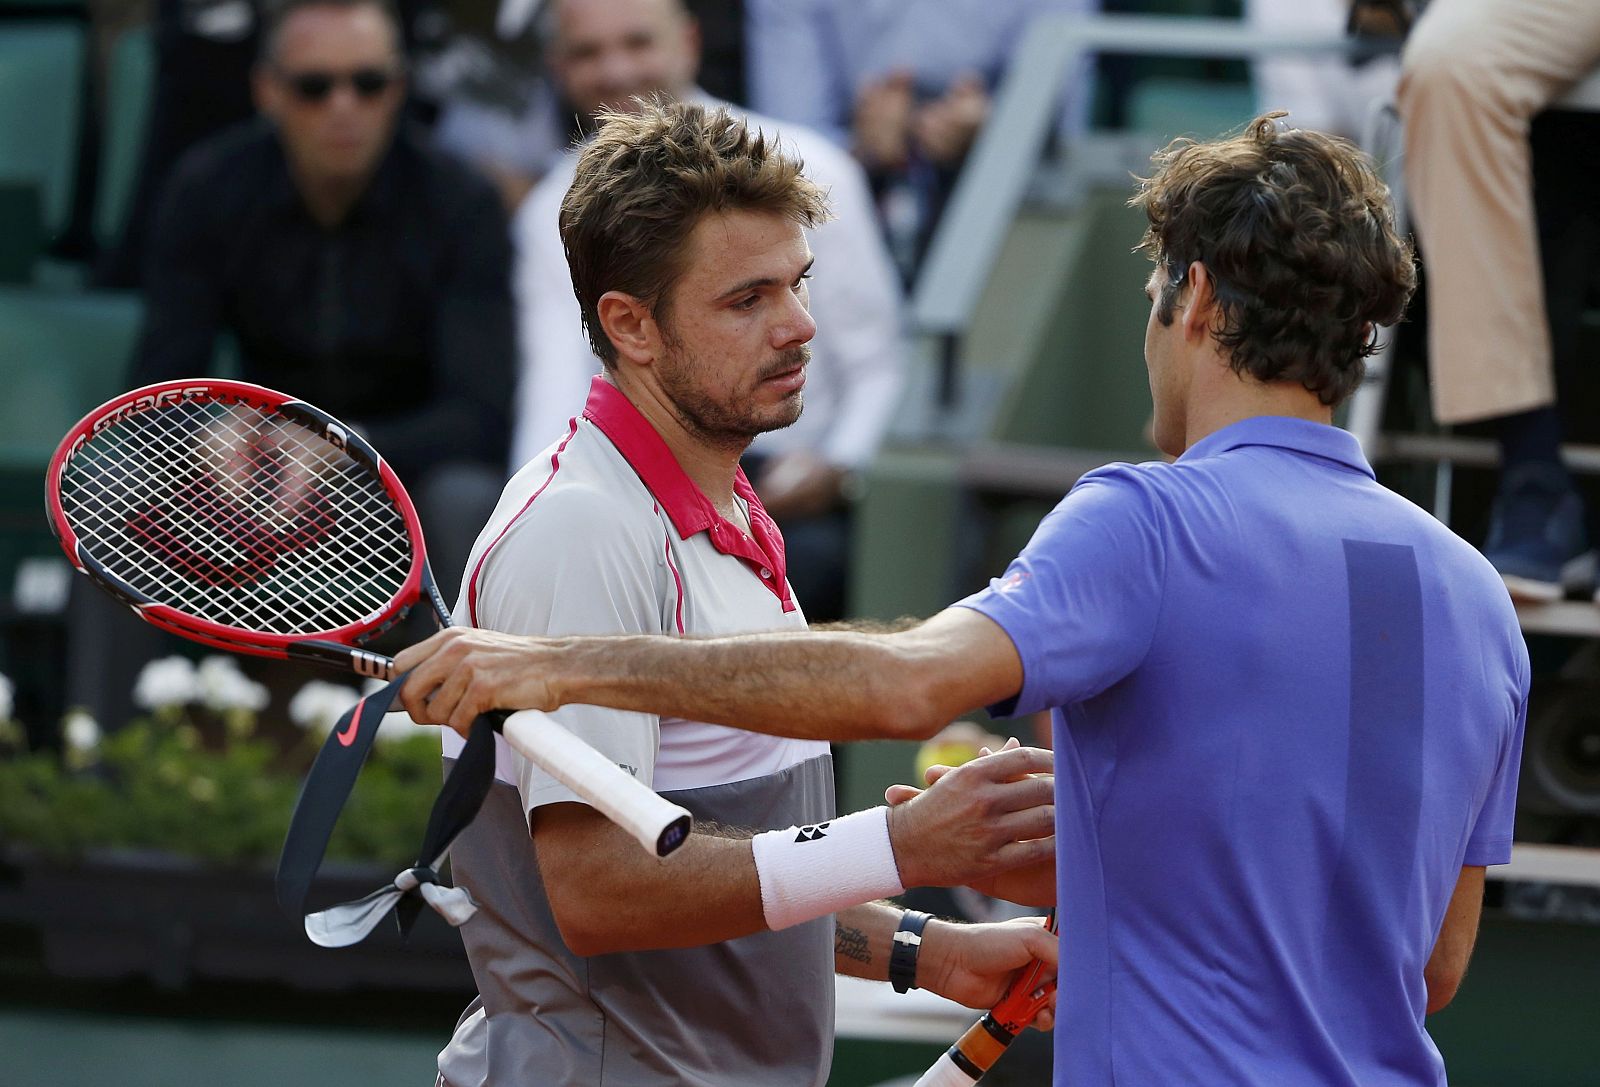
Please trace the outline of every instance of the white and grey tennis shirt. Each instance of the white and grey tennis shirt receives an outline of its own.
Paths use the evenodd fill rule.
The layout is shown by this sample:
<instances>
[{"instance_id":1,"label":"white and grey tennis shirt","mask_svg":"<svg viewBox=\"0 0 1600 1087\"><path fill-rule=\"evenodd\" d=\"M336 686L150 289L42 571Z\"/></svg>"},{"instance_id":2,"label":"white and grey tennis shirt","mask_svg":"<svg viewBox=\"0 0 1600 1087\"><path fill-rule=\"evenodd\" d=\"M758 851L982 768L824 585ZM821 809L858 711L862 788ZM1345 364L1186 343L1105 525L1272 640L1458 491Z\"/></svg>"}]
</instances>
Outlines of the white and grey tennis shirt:
<instances>
[{"instance_id":1,"label":"white and grey tennis shirt","mask_svg":"<svg viewBox=\"0 0 1600 1087\"><path fill-rule=\"evenodd\" d=\"M497 739L497 781L480 815L451 849L454 879L471 890L482 909L462 930L479 992L438 1061L446 1087L749 1085L819 1087L826 1081L833 1048L832 918L705 947L578 957L563 945L547 899L528 832L528 811L545 804L579 799ZM741 472L735 488L750 512L752 535L722 518L676 462L661 437L613 385L597 376L583 413L561 441L514 476L470 557L457 620L508 632L561 635L637 633L707 635L805 627L785 577L783 540ZM567 706L554 716L610 758L702 819L759 831L827 820L835 815L831 760L826 743L777 738L716 725L588 706ZM460 740L446 730L446 759L459 753Z\"/></svg>"}]
</instances>

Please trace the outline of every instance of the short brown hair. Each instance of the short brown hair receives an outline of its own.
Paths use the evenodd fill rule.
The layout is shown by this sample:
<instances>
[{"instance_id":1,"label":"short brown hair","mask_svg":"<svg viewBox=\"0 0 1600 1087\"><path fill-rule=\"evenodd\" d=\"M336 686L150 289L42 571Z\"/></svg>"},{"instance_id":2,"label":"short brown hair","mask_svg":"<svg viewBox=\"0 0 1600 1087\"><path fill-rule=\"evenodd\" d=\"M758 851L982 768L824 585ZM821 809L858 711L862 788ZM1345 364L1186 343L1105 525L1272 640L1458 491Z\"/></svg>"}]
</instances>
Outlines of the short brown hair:
<instances>
[{"instance_id":1,"label":"short brown hair","mask_svg":"<svg viewBox=\"0 0 1600 1087\"><path fill-rule=\"evenodd\" d=\"M1223 321L1212 333L1229 355L1235 371L1263 381L1298 381L1328 406L1341 402L1360 384L1380 326L1398 322L1415 288L1413 247L1398 234L1388 190L1367 155L1346 140L1313 131L1279 128L1277 112L1259 117L1238 134L1214 142L1174 141L1152 158L1155 169L1129 203L1145 210L1150 224L1140 244L1164 272L1156 316L1167 325L1190 262L1203 262L1213 280Z\"/></svg>"},{"instance_id":2,"label":"short brown hair","mask_svg":"<svg viewBox=\"0 0 1600 1087\"><path fill-rule=\"evenodd\" d=\"M609 369L617 354L600 324L597 306L601 295L614 290L629 294L648 304L658 322L666 321L671 290L683 271L687 239L703 215L738 210L773 212L812 228L827 219L826 195L803 174L803 162L784 153L777 142L721 110L690 104L652 102L635 113L601 112L596 134L578 159L575 177L561 205L559 223L574 290L593 349Z\"/></svg>"}]
</instances>

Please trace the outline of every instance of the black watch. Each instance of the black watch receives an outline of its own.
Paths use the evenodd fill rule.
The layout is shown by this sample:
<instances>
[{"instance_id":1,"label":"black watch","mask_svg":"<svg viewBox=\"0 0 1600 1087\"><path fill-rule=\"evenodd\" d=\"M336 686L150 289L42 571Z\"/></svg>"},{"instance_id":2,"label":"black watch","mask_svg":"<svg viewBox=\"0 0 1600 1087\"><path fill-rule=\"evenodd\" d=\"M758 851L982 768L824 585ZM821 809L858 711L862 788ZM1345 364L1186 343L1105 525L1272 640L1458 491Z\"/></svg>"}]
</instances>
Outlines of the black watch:
<instances>
[{"instance_id":1,"label":"black watch","mask_svg":"<svg viewBox=\"0 0 1600 1087\"><path fill-rule=\"evenodd\" d=\"M931 918L930 914L909 910L905 910L893 938L888 973L889 980L897 993L905 993L908 989L917 988L916 979L918 957L924 928Z\"/></svg>"}]
</instances>

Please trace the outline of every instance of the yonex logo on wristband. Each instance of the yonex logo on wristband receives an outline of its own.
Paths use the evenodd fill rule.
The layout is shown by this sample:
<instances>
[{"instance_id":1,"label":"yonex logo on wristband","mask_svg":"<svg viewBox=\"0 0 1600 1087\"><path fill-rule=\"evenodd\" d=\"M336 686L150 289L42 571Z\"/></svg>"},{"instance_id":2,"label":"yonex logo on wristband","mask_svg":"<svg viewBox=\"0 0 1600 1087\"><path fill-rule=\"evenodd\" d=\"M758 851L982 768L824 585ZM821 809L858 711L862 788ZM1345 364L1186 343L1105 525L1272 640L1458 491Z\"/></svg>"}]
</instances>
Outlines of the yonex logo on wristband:
<instances>
[{"instance_id":1,"label":"yonex logo on wristband","mask_svg":"<svg viewBox=\"0 0 1600 1087\"><path fill-rule=\"evenodd\" d=\"M826 837L825 831L830 826L830 822L801 826L795 839L796 843L820 840Z\"/></svg>"},{"instance_id":2,"label":"yonex logo on wristband","mask_svg":"<svg viewBox=\"0 0 1600 1087\"><path fill-rule=\"evenodd\" d=\"M769 928L776 930L828 915L857 904L903 893L888 831L887 807L879 807L818 823L755 834L750 843L760 886L763 914Z\"/></svg>"}]
</instances>

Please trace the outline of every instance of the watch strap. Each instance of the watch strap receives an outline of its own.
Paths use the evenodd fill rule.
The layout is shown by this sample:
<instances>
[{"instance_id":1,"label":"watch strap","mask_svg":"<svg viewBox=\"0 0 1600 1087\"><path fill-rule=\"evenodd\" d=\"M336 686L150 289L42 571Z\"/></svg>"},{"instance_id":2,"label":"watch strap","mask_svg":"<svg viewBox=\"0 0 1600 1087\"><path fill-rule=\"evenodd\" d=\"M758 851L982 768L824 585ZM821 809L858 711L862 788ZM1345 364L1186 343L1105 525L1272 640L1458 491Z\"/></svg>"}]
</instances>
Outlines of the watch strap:
<instances>
[{"instance_id":1,"label":"watch strap","mask_svg":"<svg viewBox=\"0 0 1600 1087\"><path fill-rule=\"evenodd\" d=\"M932 915L907 909L902 915L897 929L893 936L888 973L888 977L896 992L903 993L916 987L917 965L923 931Z\"/></svg>"}]
</instances>

